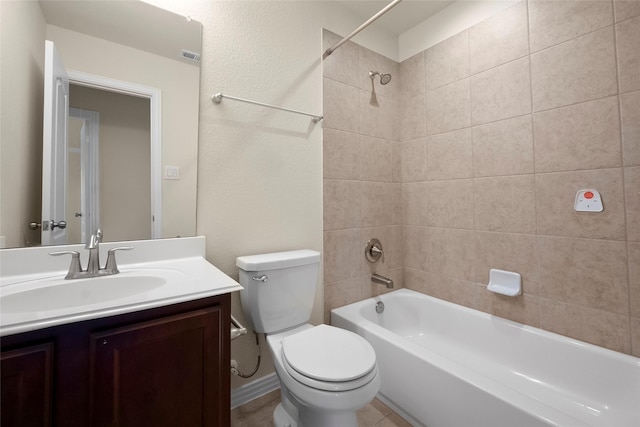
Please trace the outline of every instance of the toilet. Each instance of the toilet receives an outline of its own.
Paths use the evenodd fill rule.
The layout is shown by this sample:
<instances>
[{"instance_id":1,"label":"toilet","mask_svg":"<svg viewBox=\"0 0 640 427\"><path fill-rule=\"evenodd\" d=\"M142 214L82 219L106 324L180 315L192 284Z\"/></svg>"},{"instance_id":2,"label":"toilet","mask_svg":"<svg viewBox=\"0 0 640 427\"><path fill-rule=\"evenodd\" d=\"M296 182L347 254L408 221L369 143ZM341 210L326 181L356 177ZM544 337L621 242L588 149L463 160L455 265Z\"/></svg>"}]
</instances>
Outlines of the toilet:
<instances>
[{"instance_id":1,"label":"toilet","mask_svg":"<svg viewBox=\"0 0 640 427\"><path fill-rule=\"evenodd\" d=\"M255 332L266 334L266 341L272 356L281 390L281 402L273 412L274 425L278 427L322 427L337 426L344 427L357 426L356 411L371 402L380 389L380 383L375 352L365 339L352 332L323 324L316 326L308 324L315 296L320 262L320 253L310 250L291 251L238 257L236 263L239 270L240 283L244 288L241 292L241 302L246 320Z\"/></svg>"}]
</instances>

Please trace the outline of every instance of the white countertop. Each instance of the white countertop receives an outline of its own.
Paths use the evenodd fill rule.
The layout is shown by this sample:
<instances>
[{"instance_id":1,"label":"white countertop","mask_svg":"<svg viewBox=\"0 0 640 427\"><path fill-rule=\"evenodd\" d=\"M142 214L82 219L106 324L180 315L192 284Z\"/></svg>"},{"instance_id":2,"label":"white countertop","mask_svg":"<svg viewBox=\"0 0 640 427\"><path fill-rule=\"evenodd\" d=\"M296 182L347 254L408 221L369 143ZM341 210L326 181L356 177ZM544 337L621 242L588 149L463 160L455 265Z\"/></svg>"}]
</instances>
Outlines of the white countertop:
<instances>
[{"instance_id":1,"label":"white countertop","mask_svg":"<svg viewBox=\"0 0 640 427\"><path fill-rule=\"evenodd\" d=\"M107 249L118 246L133 246L135 250L117 253L119 275L85 279L85 283L75 280L64 280L71 257L51 257L48 253L58 250L77 250L81 252L81 259L84 269L88 255L83 245L74 245L0 250L0 336L30 331L58 325L116 315L188 301L237 291L243 289L237 282L204 259L204 237L106 243L101 244L101 259L105 262ZM130 294L126 289L128 279L143 279L156 276L163 277L160 281ZM98 286L101 290L85 298L81 286ZM59 291L65 297L55 297Z\"/></svg>"}]
</instances>

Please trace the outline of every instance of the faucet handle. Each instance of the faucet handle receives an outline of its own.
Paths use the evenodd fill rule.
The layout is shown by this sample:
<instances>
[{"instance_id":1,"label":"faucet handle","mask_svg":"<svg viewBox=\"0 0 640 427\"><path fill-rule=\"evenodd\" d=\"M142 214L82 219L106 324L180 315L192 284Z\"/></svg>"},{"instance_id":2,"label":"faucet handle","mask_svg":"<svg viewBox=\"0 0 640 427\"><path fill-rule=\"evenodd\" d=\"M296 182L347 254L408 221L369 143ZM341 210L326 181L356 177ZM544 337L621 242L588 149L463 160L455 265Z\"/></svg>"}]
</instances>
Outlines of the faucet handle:
<instances>
[{"instance_id":1,"label":"faucet handle","mask_svg":"<svg viewBox=\"0 0 640 427\"><path fill-rule=\"evenodd\" d=\"M371 238L367 243L365 249L365 256L367 260L371 263L377 262L381 257L384 263L384 254L380 240L375 238Z\"/></svg>"},{"instance_id":2,"label":"faucet handle","mask_svg":"<svg viewBox=\"0 0 640 427\"><path fill-rule=\"evenodd\" d=\"M115 252L121 250L131 250L135 248L128 246L124 246L122 247L116 247L108 250L108 256L107 260L104 271L105 270L107 274L115 274L119 273L115 256Z\"/></svg>"},{"instance_id":3,"label":"faucet handle","mask_svg":"<svg viewBox=\"0 0 640 427\"><path fill-rule=\"evenodd\" d=\"M55 251L48 254L52 256L71 255L72 256L71 263L66 277L65 275L65 279L70 279L76 274L82 272L82 269L80 259L80 253L77 251Z\"/></svg>"}]
</instances>

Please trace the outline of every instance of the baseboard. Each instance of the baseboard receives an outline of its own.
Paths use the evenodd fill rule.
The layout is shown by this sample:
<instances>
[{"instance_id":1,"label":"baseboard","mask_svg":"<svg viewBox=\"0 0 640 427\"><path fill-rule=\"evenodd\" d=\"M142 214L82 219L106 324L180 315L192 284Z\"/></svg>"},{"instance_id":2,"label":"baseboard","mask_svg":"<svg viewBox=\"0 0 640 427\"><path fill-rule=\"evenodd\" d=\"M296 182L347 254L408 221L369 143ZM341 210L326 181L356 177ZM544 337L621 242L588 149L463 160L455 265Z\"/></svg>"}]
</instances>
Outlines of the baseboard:
<instances>
[{"instance_id":1,"label":"baseboard","mask_svg":"<svg viewBox=\"0 0 640 427\"><path fill-rule=\"evenodd\" d=\"M231 410L279 388L279 380L274 372L249 383L241 386L231 391Z\"/></svg>"}]
</instances>

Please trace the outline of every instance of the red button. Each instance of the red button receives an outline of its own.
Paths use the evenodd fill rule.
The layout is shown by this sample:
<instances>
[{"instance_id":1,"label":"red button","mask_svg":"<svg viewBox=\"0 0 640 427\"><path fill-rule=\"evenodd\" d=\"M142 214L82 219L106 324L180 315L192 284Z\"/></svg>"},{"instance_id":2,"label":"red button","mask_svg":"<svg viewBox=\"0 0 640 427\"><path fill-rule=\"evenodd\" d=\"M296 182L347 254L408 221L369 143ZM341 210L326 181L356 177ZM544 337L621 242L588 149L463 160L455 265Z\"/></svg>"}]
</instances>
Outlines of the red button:
<instances>
[{"instance_id":1,"label":"red button","mask_svg":"<svg viewBox=\"0 0 640 427\"><path fill-rule=\"evenodd\" d=\"M592 192L588 191L584 193L584 197L587 199L591 199L595 196L594 195Z\"/></svg>"}]
</instances>

